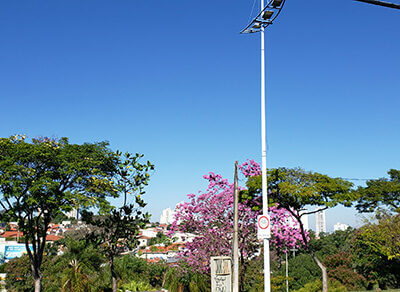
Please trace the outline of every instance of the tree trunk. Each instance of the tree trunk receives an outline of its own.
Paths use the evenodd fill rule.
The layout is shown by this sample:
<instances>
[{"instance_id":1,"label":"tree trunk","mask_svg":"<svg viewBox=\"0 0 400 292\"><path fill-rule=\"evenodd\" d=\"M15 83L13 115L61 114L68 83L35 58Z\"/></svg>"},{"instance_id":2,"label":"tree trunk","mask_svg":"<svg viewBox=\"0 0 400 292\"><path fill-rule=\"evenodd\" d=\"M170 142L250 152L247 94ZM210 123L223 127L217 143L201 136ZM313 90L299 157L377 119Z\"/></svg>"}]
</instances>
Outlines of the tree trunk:
<instances>
[{"instance_id":1,"label":"tree trunk","mask_svg":"<svg viewBox=\"0 0 400 292\"><path fill-rule=\"evenodd\" d=\"M39 268L35 267L35 265L31 264L32 273L32 277L34 280L34 282L35 292L40 292L42 291L42 287L41 283L42 275L40 272Z\"/></svg>"},{"instance_id":2,"label":"tree trunk","mask_svg":"<svg viewBox=\"0 0 400 292\"><path fill-rule=\"evenodd\" d=\"M322 274L322 279L323 289L322 291L324 292L328 292L328 280L326 267L320 262L316 256L312 253L312 257L321 270Z\"/></svg>"},{"instance_id":3,"label":"tree trunk","mask_svg":"<svg viewBox=\"0 0 400 292\"><path fill-rule=\"evenodd\" d=\"M41 282L41 278L37 278L39 279L34 279L35 291L36 292L41 292L41 287L42 289Z\"/></svg>"},{"instance_id":4,"label":"tree trunk","mask_svg":"<svg viewBox=\"0 0 400 292\"><path fill-rule=\"evenodd\" d=\"M112 276L112 290L113 292L117 292L117 280L116 276Z\"/></svg>"},{"instance_id":5,"label":"tree trunk","mask_svg":"<svg viewBox=\"0 0 400 292\"><path fill-rule=\"evenodd\" d=\"M113 292L117 292L117 276L114 269L114 259L111 255L110 262L110 267L112 279L112 290Z\"/></svg>"}]
</instances>

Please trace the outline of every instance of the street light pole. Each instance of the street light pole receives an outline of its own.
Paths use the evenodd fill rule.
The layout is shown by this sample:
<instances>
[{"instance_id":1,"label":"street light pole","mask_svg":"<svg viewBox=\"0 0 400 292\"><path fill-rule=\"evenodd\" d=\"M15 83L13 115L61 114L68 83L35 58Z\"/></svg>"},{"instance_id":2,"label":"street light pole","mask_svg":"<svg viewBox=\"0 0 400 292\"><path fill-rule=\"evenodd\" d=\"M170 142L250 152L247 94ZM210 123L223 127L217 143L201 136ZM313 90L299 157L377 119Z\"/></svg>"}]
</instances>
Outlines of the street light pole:
<instances>
[{"instance_id":1,"label":"street light pole","mask_svg":"<svg viewBox=\"0 0 400 292\"><path fill-rule=\"evenodd\" d=\"M266 82L265 73L265 42L264 29L268 26L273 23L273 22L279 14L284 4L285 0L267 0L268 4L264 7L264 0L261 0L261 11L241 33L251 33L260 32L261 36L261 129L262 175L262 197L263 215L268 215L268 201L267 178L266 140L266 99L265 80ZM271 292L270 269L270 253L269 238L263 238L264 252L264 292Z\"/></svg>"},{"instance_id":2,"label":"street light pole","mask_svg":"<svg viewBox=\"0 0 400 292\"><path fill-rule=\"evenodd\" d=\"M266 149L266 101L265 82L266 84L265 75L265 36L264 27L261 27L260 33L261 35L261 125L262 167L262 197L263 215L268 215L268 204L267 181L267 172ZM264 292L271 292L270 269L270 254L269 239L265 237L264 242ZM261 11L264 7L264 0L261 0Z\"/></svg>"}]
</instances>

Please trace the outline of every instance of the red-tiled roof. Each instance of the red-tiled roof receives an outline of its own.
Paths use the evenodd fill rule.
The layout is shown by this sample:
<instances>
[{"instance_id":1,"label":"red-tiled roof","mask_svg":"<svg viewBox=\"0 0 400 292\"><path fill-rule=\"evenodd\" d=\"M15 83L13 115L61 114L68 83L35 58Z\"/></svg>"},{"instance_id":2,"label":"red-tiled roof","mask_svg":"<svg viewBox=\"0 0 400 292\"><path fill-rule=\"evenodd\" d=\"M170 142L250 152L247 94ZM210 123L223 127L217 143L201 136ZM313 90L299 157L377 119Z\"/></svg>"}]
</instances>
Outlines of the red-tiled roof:
<instances>
[{"instance_id":1,"label":"red-tiled roof","mask_svg":"<svg viewBox=\"0 0 400 292\"><path fill-rule=\"evenodd\" d=\"M19 231L8 231L4 232L1 236L3 238L10 238L14 237L17 238L19 234L19 237L22 237L23 235L23 233Z\"/></svg>"},{"instance_id":2,"label":"red-tiled roof","mask_svg":"<svg viewBox=\"0 0 400 292\"><path fill-rule=\"evenodd\" d=\"M59 240L63 238L64 237L60 236L50 234L46 236L46 241L55 241Z\"/></svg>"},{"instance_id":3,"label":"red-tiled roof","mask_svg":"<svg viewBox=\"0 0 400 292\"><path fill-rule=\"evenodd\" d=\"M179 243L175 243L168 246L153 246L149 247L142 251L144 253L166 253L170 251L177 251L180 246L184 246L184 244Z\"/></svg>"},{"instance_id":4,"label":"red-tiled roof","mask_svg":"<svg viewBox=\"0 0 400 292\"><path fill-rule=\"evenodd\" d=\"M7 231L0 236L3 238L17 238L18 236L18 232L16 231ZM60 236L49 234L50 235L46 235L46 240L49 241L55 241L59 240L63 238L64 237ZM23 236L23 232L19 232L19 237L21 238Z\"/></svg>"}]
</instances>

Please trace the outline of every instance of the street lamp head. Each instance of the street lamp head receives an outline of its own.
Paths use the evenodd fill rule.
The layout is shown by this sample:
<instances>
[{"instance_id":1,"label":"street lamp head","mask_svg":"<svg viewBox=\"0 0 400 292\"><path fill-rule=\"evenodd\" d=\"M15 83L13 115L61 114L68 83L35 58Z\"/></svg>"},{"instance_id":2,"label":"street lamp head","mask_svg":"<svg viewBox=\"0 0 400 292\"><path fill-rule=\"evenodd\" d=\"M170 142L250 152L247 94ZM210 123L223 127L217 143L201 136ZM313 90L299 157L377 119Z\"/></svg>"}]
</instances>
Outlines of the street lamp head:
<instances>
[{"instance_id":1,"label":"street lamp head","mask_svg":"<svg viewBox=\"0 0 400 292\"><path fill-rule=\"evenodd\" d=\"M277 7L281 6L282 2L282 0L273 0L271 5L276 8Z\"/></svg>"},{"instance_id":2,"label":"street lamp head","mask_svg":"<svg viewBox=\"0 0 400 292\"><path fill-rule=\"evenodd\" d=\"M266 0L269 2L254 19L241 31L242 34L259 32L273 23L280 13L285 3L285 0Z\"/></svg>"},{"instance_id":3,"label":"street lamp head","mask_svg":"<svg viewBox=\"0 0 400 292\"><path fill-rule=\"evenodd\" d=\"M269 10L265 10L262 14L262 18L265 20L270 19L272 16L274 12L274 11Z\"/></svg>"},{"instance_id":4,"label":"street lamp head","mask_svg":"<svg viewBox=\"0 0 400 292\"><path fill-rule=\"evenodd\" d=\"M260 29L261 27L261 23L259 22L255 22L252 27L252 28L256 29Z\"/></svg>"}]
</instances>

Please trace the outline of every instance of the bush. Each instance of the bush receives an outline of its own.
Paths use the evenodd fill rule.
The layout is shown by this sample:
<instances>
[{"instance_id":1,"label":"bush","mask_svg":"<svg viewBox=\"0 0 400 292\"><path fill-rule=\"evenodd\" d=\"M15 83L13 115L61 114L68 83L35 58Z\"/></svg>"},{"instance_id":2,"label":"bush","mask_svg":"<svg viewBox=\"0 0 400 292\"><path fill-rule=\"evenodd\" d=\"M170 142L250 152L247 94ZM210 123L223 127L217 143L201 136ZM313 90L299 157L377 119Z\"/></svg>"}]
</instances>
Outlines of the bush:
<instances>
[{"instance_id":1,"label":"bush","mask_svg":"<svg viewBox=\"0 0 400 292\"><path fill-rule=\"evenodd\" d=\"M304 287L298 290L294 291L295 292L318 292L322 291L322 282L319 280L315 280L315 281L307 283ZM346 287L342 286L341 284L336 281L332 282L330 282L328 286L328 291L331 292L345 292L347 291Z\"/></svg>"},{"instance_id":2,"label":"bush","mask_svg":"<svg viewBox=\"0 0 400 292\"><path fill-rule=\"evenodd\" d=\"M185 263L180 263L180 265L176 267L170 268L166 275L165 287L171 291L180 291L181 288L183 291L198 292L207 292L211 290L210 283L210 278L208 275L202 274L198 272L192 271Z\"/></svg>"},{"instance_id":3,"label":"bush","mask_svg":"<svg viewBox=\"0 0 400 292\"><path fill-rule=\"evenodd\" d=\"M143 282L147 283L153 287L157 288L161 288L163 285L163 283L167 269L167 265L163 262L159 263L147 263L146 260L137 257L133 255L126 255L122 257L115 260L115 269L119 279L122 283L127 284L134 282L138 283Z\"/></svg>"},{"instance_id":4,"label":"bush","mask_svg":"<svg viewBox=\"0 0 400 292\"><path fill-rule=\"evenodd\" d=\"M339 282L344 285L347 289L352 290L358 290L366 288L368 284L366 278L356 272L352 268L352 254L345 252L339 252L331 256L327 256L324 261L328 270L328 276L331 280L335 280Z\"/></svg>"},{"instance_id":5,"label":"bush","mask_svg":"<svg viewBox=\"0 0 400 292\"><path fill-rule=\"evenodd\" d=\"M122 292L129 291L133 292L140 291L153 291L157 290L155 289L148 283L140 281L132 281L129 283L121 285L121 288L123 288L118 290Z\"/></svg>"},{"instance_id":6,"label":"bush","mask_svg":"<svg viewBox=\"0 0 400 292\"><path fill-rule=\"evenodd\" d=\"M321 278L321 271L314 261L310 255L306 254L301 254L291 258L288 260L289 274L290 279L289 282L289 286L290 290L294 290L299 289L303 287L308 283L316 280ZM285 265L282 265L280 269L277 274L277 275L285 277Z\"/></svg>"}]
</instances>

